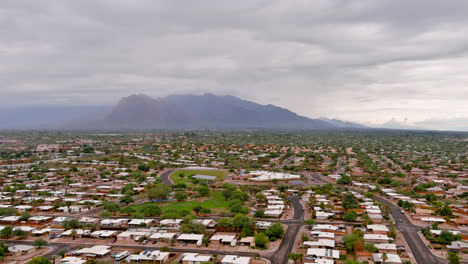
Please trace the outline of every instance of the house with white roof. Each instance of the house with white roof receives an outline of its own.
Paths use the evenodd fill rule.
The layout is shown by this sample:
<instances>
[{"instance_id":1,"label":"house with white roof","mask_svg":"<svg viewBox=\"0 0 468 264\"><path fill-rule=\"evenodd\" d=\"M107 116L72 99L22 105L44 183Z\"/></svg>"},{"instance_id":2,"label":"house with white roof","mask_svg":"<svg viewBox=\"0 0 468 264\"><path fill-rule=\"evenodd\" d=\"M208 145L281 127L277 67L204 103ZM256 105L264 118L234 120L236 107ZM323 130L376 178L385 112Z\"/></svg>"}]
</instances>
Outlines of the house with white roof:
<instances>
[{"instance_id":1,"label":"house with white roof","mask_svg":"<svg viewBox=\"0 0 468 264\"><path fill-rule=\"evenodd\" d=\"M202 263L211 261L212 257L211 255L201 255L198 253L183 253L182 256L182 264L200 264Z\"/></svg>"},{"instance_id":2,"label":"house with white roof","mask_svg":"<svg viewBox=\"0 0 468 264\"><path fill-rule=\"evenodd\" d=\"M365 242L380 243L384 243L388 242L391 238L389 237L385 234L364 234L364 238L363 236Z\"/></svg>"},{"instance_id":3,"label":"house with white roof","mask_svg":"<svg viewBox=\"0 0 468 264\"><path fill-rule=\"evenodd\" d=\"M109 254L111 252L110 248L112 248L110 246L102 245L95 245L95 246L88 248L84 248L79 250L74 253L77 255L82 255L88 257L93 257L102 258Z\"/></svg>"},{"instance_id":4,"label":"house with white roof","mask_svg":"<svg viewBox=\"0 0 468 264\"><path fill-rule=\"evenodd\" d=\"M168 241L172 239L175 239L177 235L177 233L171 232L156 232L150 236L150 239L153 241Z\"/></svg>"},{"instance_id":5,"label":"house with white roof","mask_svg":"<svg viewBox=\"0 0 468 264\"><path fill-rule=\"evenodd\" d=\"M210 239L210 242L214 244L220 244L218 245L224 244L231 245L231 244L236 242L236 234L219 233L215 233Z\"/></svg>"},{"instance_id":6,"label":"house with white roof","mask_svg":"<svg viewBox=\"0 0 468 264\"><path fill-rule=\"evenodd\" d=\"M226 255L221 261L222 264L249 264L251 260L251 257L245 257L233 255Z\"/></svg>"},{"instance_id":7,"label":"house with white roof","mask_svg":"<svg viewBox=\"0 0 468 264\"><path fill-rule=\"evenodd\" d=\"M170 253L168 252L161 252L160 250L156 250L150 251L151 250L147 250L143 251L138 254L133 254L127 257L126 260L128 262L149 262L162 264L167 262L169 258Z\"/></svg>"},{"instance_id":8,"label":"house with white roof","mask_svg":"<svg viewBox=\"0 0 468 264\"><path fill-rule=\"evenodd\" d=\"M374 263L378 264L379 263L398 264L402 263L401 259L398 254L382 253L373 253L373 257Z\"/></svg>"},{"instance_id":9,"label":"house with white roof","mask_svg":"<svg viewBox=\"0 0 468 264\"><path fill-rule=\"evenodd\" d=\"M307 251L306 255L306 259L339 259L339 251L337 250L328 249L324 248L308 248Z\"/></svg>"},{"instance_id":10,"label":"house with white roof","mask_svg":"<svg viewBox=\"0 0 468 264\"><path fill-rule=\"evenodd\" d=\"M183 233L177 237L177 240L181 242L194 243L201 243L202 239L203 239L204 235L200 234L187 234Z\"/></svg>"},{"instance_id":11,"label":"house with white roof","mask_svg":"<svg viewBox=\"0 0 468 264\"><path fill-rule=\"evenodd\" d=\"M87 262L87 260L79 257L68 256L70 257L66 257L62 259L61 259L59 263L62 264L83 264Z\"/></svg>"}]
</instances>

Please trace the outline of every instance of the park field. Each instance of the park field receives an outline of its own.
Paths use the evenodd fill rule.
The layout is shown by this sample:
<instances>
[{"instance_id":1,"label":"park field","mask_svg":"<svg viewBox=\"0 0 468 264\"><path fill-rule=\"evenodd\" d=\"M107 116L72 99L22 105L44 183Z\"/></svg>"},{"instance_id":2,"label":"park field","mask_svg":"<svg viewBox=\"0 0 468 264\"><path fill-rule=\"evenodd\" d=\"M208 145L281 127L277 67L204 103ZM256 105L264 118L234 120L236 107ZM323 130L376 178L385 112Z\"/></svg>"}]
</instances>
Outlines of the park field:
<instances>
[{"instance_id":1,"label":"park field","mask_svg":"<svg viewBox=\"0 0 468 264\"><path fill-rule=\"evenodd\" d=\"M212 191L209 197L199 201L186 201L180 202L174 201L166 203L156 203L159 205L163 212L172 212L176 211L185 210L191 211L194 206L199 205L214 210L221 210L228 209L228 202L226 202L220 191ZM132 207L136 212L140 212L143 207L149 203L142 203L144 204L133 205Z\"/></svg>"},{"instance_id":2,"label":"park field","mask_svg":"<svg viewBox=\"0 0 468 264\"><path fill-rule=\"evenodd\" d=\"M190 184L192 183L191 178L191 176L199 174L200 175L204 175L215 176L220 180L224 179L228 174L227 171L221 170L178 170L180 171L176 171L170 175L170 177L174 184L181 183Z\"/></svg>"}]
</instances>

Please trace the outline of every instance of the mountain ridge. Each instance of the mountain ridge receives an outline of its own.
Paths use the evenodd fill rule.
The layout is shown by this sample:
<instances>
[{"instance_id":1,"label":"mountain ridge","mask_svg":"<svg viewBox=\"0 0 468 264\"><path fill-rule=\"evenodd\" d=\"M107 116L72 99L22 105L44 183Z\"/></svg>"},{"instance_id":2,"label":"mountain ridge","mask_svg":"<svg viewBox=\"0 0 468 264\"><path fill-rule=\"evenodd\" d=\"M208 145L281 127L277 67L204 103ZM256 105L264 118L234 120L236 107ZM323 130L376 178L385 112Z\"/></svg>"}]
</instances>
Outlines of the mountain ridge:
<instances>
[{"instance_id":1,"label":"mountain ridge","mask_svg":"<svg viewBox=\"0 0 468 264\"><path fill-rule=\"evenodd\" d=\"M198 129L236 129L249 128L294 129L327 129L350 128L366 128L362 125L338 120L333 122L319 119L313 119L299 115L287 109L269 104L265 105L260 104L229 95L222 96L213 94L193 95L172 95L160 98L155 98L142 94L134 94L120 99L105 117L92 120L83 120L67 125L68 128L79 129Z\"/></svg>"}]
</instances>

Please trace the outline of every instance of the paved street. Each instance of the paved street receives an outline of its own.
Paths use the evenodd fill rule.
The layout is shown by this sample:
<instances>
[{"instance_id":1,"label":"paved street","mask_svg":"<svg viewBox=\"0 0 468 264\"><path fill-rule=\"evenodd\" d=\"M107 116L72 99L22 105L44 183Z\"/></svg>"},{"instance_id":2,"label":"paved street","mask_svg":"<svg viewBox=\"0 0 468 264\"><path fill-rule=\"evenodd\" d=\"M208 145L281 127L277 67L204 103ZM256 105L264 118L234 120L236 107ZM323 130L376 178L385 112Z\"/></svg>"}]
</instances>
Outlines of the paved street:
<instances>
[{"instance_id":1,"label":"paved street","mask_svg":"<svg viewBox=\"0 0 468 264\"><path fill-rule=\"evenodd\" d=\"M172 185L173 183L169 177L175 170L171 169L172 170L167 170L162 173L161 176L161 180L164 184L168 185Z\"/></svg>"},{"instance_id":2,"label":"paved street","mask_svg":"<svg viewBox=\"0 0 468 264\"><path fill-rule=\"evenodd\" d=\"M287 264L289 255L292 251L297 237L302 226L304 221L304 212L302 204L300 202L300 197L296 196L290 196L289 199L294 209L294 214L293 221L283 221L287 224L288 228L277 251L272 253L272 254L269 258L272 263L279 264Z\"/></svg>"},{"instance_id":3,"label":"paved street","mask_svg":"<svg viewBox=\"0 0 468 264\"><path fill-rule=\"evenodd\" d=\"M421 228L412 224L409 219L405 215L401 213L401 209L397 206L390 202L376 196L376 200L390 207L391 213L396 222L396 227L400 230L408 244L417 262L417 263L432 264L441 264L448 263L447 259L443 259L433 255L432 253L421 239L418 234ZM402 219L401 223L399 220Z\"/></svg>"}]
</instances>

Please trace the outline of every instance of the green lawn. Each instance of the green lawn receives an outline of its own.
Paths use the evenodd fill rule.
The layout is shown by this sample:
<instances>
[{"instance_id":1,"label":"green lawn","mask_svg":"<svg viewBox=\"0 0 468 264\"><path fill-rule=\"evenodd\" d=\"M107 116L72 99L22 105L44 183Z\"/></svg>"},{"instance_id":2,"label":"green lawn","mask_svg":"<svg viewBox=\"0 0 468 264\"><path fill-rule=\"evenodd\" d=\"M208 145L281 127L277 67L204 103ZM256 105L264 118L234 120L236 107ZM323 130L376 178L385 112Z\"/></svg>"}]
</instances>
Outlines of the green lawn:
<instances>
[{"instance_id":1,"label":"green lawn","mask_svg":"<svg viewBox=\"0 0 468 264\"><path fill-rule=\"evenodd\" d=\"M226 171L222 170L181 170L175 172L170 175L171 180L176 184L179 183L191 184L192 183L191 178L191 176L199 174L202 175L216 176L220 180L221 180L229 174ZM186 175L182 178L181 175Z\"/></svg>"},{"instance_id":2,"label":"green lawn","mask_svg":"<svg viewBox=\"0 0 468 264\"><path fill-rule=\"evenodd\" d=\"M164 212L169 211L190 210L196 205L202 205L203 207L216 210L217 209L228 209L228 203L224 199L220 191L211 191L210 196L201 201L189 201L179 202L175 201L166 203L158 203L158 204ZM134 205L132 207L135 211L139 212L147 203L142 204Z\"/></svg>"}]
</instances>

